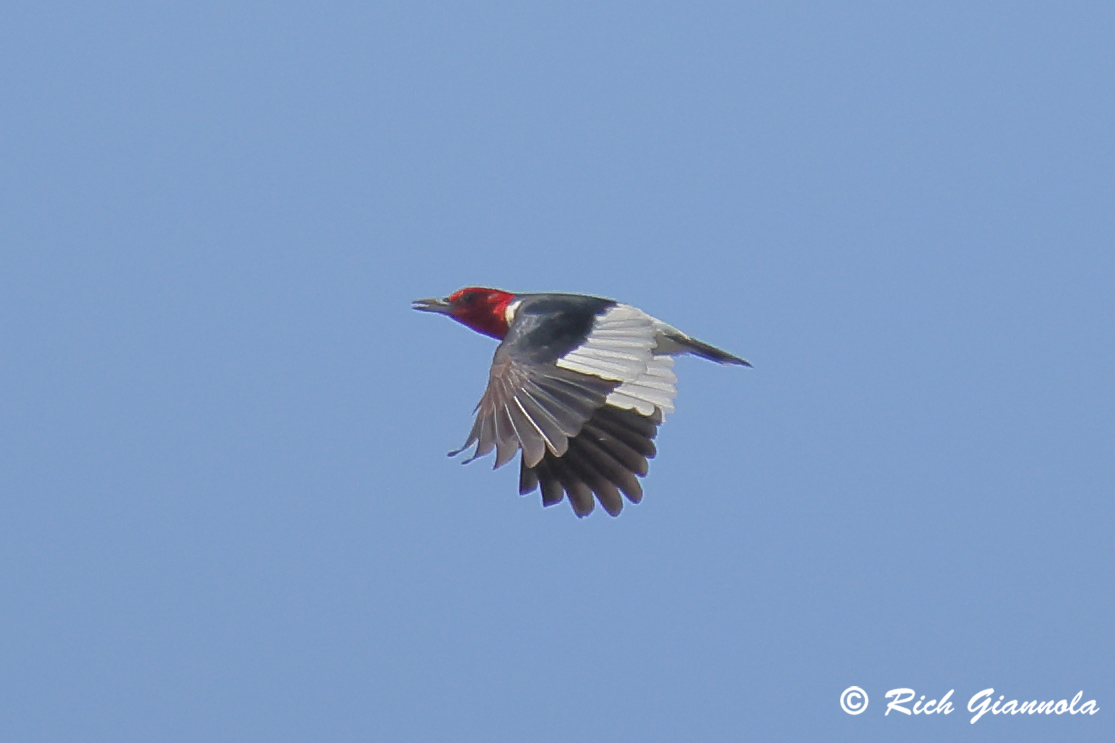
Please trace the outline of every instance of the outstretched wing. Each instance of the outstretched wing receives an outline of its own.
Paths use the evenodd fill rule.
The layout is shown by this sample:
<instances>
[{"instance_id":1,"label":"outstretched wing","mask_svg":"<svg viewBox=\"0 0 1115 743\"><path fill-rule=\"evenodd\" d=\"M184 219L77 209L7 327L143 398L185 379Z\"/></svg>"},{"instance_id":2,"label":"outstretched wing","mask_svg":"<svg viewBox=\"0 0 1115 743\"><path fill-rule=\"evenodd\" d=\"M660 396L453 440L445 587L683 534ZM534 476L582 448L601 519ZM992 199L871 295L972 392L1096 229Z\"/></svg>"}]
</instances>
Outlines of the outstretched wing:
<instances>
[{"instance_id":1,"label":"outstretched wing","mask_svg":"<svg viewBox=\"0 0 1115 743\"><path fill-rule=\"evenodd\" d=\"M566 300L549 296L521 306L509 334L495 353L488 386L477 408L476 418L466 444L453 455L476 443L476 451L466 462L496 450L495 467L503 466L522 448L520 491L527 492L542 484L545 505L559 501L565 491L579 516L592 512L594 492L613 516L622 508L621 491L637 503L642 490L635 476L647 473L647 458L654 455L653 439L665 412L672 412L676 381L670 356L655 353L659 335L655 320L638 309L602 300L554 310L555 301L584 302L584 298Z\"/></svg>"},{"instance_id":2,"label":"outstretched wing","mask_svg":"<svg viewBox=\"0 0 1115 743\"><path fill-rule=\"evenodd\" d=\"M602 406L610 392L617 386L615 382L561 368L555 364L536 366L516 360L508 346L501 344L494 357L488 386L478 406L475 420L467 441L460 449L450 453L454 456L475 443L476 451L465 463L496 450L496 468L510 461L521 447L524 460L532 466L542 460L547 451L559 457L566 453L570 437L576 436L595 410Z\"/></svg>"}]
</instances>

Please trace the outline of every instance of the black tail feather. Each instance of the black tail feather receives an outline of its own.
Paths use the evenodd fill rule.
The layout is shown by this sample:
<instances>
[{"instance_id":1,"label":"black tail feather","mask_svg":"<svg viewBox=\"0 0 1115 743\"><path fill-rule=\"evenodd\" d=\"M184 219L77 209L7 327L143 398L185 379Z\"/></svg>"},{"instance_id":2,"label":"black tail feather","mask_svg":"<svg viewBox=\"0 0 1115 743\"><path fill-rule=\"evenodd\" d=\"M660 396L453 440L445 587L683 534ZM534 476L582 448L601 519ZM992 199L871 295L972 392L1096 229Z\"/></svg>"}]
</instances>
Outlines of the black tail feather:
<instances>
[{"instance_id":1,"label":"black tail feather","mask_svg":"<svg viewBox=\"0 0 1115 743\"><path fill-rule=\"evenodd\" d=\"M685 348L695 355L718 363L739 365L751 367L751 363L746 360L729 353L723 350L682 334L668 334L669 338Z\"/></svg>"}]
</instances>

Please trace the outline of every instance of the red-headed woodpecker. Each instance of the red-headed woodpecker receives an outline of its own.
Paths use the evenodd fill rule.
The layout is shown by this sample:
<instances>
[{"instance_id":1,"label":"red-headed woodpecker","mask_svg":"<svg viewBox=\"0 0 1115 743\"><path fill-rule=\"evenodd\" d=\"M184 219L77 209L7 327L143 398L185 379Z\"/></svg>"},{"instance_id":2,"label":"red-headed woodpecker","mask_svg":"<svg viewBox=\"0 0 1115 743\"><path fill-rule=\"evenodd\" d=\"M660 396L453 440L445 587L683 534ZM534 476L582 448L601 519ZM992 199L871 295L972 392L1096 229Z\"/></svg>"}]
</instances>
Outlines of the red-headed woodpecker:
<instances>
[{"instance_id":1,"label":"red-headed woodpecker","mask_svg":"<svg viewBox=\"0 0 1115 743\"><path fill-rule=\"evenodd\" d=\"M559 503L565 493L579 518L594 511L593 493L610 516L617 516L622 508L621 492L635 504L642 499L642 488L635 476L645 476L656 449L653 441L666 413L673 412L676 393L672 356L689 353L723 364L751 365L747 361L695 339L636 308L607 299L573 294L516 294L489 288L466 287L443 299L415 300L413 309L445 314L475 330L501 340L493 359L488 386L478 405L474 424L465 445L449 454L454 456L475 443L476 450L466 463L496 450L495 468L508 463L521 448L520 493L525 495L541 485L543 506Z\"/></svg>"}]
</instances>

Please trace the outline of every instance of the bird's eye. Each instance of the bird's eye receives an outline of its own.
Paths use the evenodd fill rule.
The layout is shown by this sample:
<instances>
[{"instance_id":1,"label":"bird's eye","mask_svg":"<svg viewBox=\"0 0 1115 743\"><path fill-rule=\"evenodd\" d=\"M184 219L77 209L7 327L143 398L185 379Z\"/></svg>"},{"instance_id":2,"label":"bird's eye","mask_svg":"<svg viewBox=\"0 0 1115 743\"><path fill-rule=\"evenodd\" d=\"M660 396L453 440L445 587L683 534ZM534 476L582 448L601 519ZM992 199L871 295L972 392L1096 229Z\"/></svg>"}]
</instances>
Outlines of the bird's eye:
<instances>
[{"instance_id":1,"label":"bird's eye","mask_svg":"<svg viewBox=\"0 0 1115 743\"><path fill-rule=\"evenodd\" d=\"M471 304L475 301L476 297L476 293L472 292L468 292L460 297L460 303L467 306Z\"/></svg>"}]
</instances>

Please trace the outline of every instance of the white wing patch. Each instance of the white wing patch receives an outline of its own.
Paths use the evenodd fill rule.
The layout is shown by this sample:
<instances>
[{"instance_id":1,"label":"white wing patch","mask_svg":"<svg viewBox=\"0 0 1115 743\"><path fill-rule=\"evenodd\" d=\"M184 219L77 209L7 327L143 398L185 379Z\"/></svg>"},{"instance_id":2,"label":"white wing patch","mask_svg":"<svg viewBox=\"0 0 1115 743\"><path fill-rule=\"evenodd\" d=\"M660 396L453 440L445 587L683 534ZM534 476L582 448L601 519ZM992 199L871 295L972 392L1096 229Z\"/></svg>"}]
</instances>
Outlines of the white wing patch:
<instances>
[{"instance_id":1,"label":"white wing patch","mask_svg":"<svg viewBox=\"0 0 1115 743\"><path fill-rule=\"evenodd\" d=\"M677 393L675 386L677 378L673 370L673 358L665 355L653 356L645 372L633 381L623 383L607 396L606 403L615 407L635 410L645 416L653 415L656 408L664 414L675 411L673 401Z\"/></svg>"},{"instance_id":2,"label":"white wing patch","mask_svg":"<svg viewBox=\"0 0 1115 743\"><path fill-rule=\"evenodd\" d=\"M651 358L655 340L656 330L652 318L636 308L625 305L616 305L597 318L592 329L583 343L556 361L559 367L609 380L625 382L634 380L644 372Z\"/></svg>"},{"instance_id":3,"label":"white wing patch","mask_svg":"<svg viewBox=\"0 0 1115 743\"><path fill-rule=\"evenodd\" d=\"M557 365L572 371L621 382L607 397L606 403L615 407L636 410L642 415L651 416L657 408L664 413L673 412L676 376L673 371L673 359L665 355L655 355L658 331L656 319L633 307L621 304L613 307L598 318L584 343L558 360Z\"/></svg>"}]
</instances>

